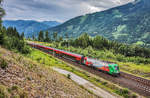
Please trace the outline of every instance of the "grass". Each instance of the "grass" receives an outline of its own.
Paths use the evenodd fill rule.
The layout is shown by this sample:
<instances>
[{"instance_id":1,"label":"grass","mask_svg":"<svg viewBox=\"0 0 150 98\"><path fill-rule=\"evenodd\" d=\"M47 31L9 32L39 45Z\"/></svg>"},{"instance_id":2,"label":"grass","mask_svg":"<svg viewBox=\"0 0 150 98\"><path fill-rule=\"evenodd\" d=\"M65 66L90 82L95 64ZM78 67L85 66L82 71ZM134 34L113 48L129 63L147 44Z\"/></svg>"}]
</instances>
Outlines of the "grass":
<instances>
[{"instance_id":1,"label":"grass","mask_svg":"<svg viewBox=\"0 0 150 98\"><path fill-rule=\"evenodd\" d=\"M77 53L87 56L100 59L101 60L113 62L119 65L119 66L121 70L122 71L136 75L147 79L150 79L150 58L145 59L147 58L135 57L126 57L120 54L114 54L113 52L106 50L95 50L91 47L88 47L84 49L82 48L69 47L65 47L60 45L61 44L56 43L56 44L51 43L39 42L35 42L38 43L42 44L44 45L53 47L69 51L76 53Z\"/></svg>"},{"instance_id":2,"label":"grass","mask_svg":"<svg viewBox=\"0 0 150 98\"><path fill-rule=\"evenodd\" d=\"M0 85L0 98L10 98L10 95L14 94L13 95L15 96L11 96L11 97L12 98L28 98L27 93L25 93L22 89L17 86L13 86L10 88L3 85ZM17 95L16 93L17 91Z\"/></svg>"},{"instance_id":3,"label":"grass","mask_svg":"<svg viewBox=\"0 0 150 98\"><path fill-rule=\"evenodd\" d=\"M88 72L81 70L77 69L76 67L70 66L62 61L53 57L52 56L38 50L34 49L33 50L31 53L31 54L26 55L27 57L32 59L33 60L34 60L42 64L44 63L44 65L42 66L56 67L72 72L77 75L91 82L101 88L105 89L110 92L112 92L125 97L126 95L127 94L121 93L119 91L124 89L108 81L101 79L101 78L90 75ZM129 96L131 96L132 92L130 91L128 92L130 92ZM70 75L66 76L70 79Z\"/></svg>"},{"instance_id":4,"label":"grass","mask_svg":"<svg viewBox=\"0 0 150 98\"><path fill-rule=\"evenodd\" d=\"M0 98L8 98L9 94L6 87L2 85L0 85Z\"/></svg>"},{"instance_id":5,"label":"grass","mask_svg":"<svg viewBox=\"0 0 150 98\"><path fill-rule=\"evenodd\" d=\"M47 54L37 50L33 49L31 53L27 55L25 55L33 60L38 61L36 62L40 63L44 65L53 66L59 66L57 65L61 66L60 65L63 66L64 66L63 63L56 61L58 60L52 57L53 56L47 55Z\"/></svg>"}]
</instances>

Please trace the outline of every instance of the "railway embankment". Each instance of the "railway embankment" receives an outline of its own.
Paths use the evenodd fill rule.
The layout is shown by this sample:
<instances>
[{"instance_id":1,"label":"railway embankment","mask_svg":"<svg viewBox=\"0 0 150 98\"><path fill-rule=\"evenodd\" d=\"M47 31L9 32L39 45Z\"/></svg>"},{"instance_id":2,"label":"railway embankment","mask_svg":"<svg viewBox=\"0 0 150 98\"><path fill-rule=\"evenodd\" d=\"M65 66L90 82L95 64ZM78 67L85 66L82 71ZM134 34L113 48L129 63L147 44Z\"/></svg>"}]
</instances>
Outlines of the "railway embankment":
<instances>
[{"instance_id":1,"label":"railway embankment","mask_svg":"<svg viewBox=\"0 0 150 98\"><path fill-rule=\"evenodd\" d=\"M30 58L27 58L22 55L12 52L0 47L0 98L67 98L65 97L70 98L74 97L79 98L98 98L95 95L90 93L86 90L82 88L77 84L53 70L48 66L44 66L44 65L45 64L34 61ZM51 58L50 61L53 61L54 59L55 58ZM55 62L58 63L58 61Z\"/></svg>"}]
</instances>

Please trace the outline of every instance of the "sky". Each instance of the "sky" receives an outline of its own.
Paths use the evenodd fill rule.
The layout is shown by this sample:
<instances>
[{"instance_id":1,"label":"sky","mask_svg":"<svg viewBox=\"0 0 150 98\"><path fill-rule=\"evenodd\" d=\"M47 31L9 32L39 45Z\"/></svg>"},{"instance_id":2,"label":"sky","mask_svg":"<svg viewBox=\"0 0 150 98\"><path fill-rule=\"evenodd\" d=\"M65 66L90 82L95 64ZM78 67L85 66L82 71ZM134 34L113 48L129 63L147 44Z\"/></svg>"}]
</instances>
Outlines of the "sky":
<instances>
[{"instance_id":1,"label":"sky","mask_svg":"<svg viewBox=\"0 0 150 98\"><path fill-rule=\"evenodd\" d=\"M135 0L4 0L3 5L4 10L5 8L6 13L5 17L2 19L7 20L27 20L46 21L55 21L64 22L68 20L77 16L84 15L90 13L92 13L109 9L110 8L125 4L131 2Z\"/></svg>"}]
</instances>

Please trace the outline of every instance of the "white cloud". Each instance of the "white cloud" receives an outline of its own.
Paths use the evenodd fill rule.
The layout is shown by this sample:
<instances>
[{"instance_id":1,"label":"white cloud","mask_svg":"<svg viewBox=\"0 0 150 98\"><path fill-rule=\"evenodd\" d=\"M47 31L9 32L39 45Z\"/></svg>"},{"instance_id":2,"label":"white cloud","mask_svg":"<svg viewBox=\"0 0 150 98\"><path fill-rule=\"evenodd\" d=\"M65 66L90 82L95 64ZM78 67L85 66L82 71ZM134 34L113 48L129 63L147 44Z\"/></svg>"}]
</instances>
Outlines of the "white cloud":
<instances>
[{"instance_id":1,"label":"white cloud","mask_svg":"<svg viewBox=\"0 0 150 98\"><path fill-rule=\"evenodd\" d=\"M30 19L42 21L43 20L55 20L63 22L69 19L77 16L95 12L104 10L117 6L133 1L134 0L4 0L4 7L6 11L7 14L4 19L16 19L14 20L21 19Z\"/></svg>"}]
</instances>

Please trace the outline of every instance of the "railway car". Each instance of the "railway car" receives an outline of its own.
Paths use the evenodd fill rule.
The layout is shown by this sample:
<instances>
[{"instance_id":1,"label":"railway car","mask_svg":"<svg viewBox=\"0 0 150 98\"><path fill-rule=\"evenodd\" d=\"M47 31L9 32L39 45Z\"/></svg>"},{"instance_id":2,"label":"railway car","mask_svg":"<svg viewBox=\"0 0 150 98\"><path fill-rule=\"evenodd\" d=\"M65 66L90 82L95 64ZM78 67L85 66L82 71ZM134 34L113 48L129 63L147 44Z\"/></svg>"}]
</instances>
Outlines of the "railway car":
<instances>
[{"instance_id":1,"label":"railway car","mask_svg":"<svg viewBox=\"0 0 150 98\"><path fill-rule=\"evenodd\" d=\"M82 65L92 67L97 69L98 70L106 72L114 76L119 76L120 72L119 67L117 64L109 62L107 62L95 59L83 56L83 55L78 54L62 50L54 48L41 45L33 43L30 43L28 42L29 45L35 48L42 50L46 52L54 55L59 56L72 61L75 62L82 64Z\"/></svg>"}]
</instances>

